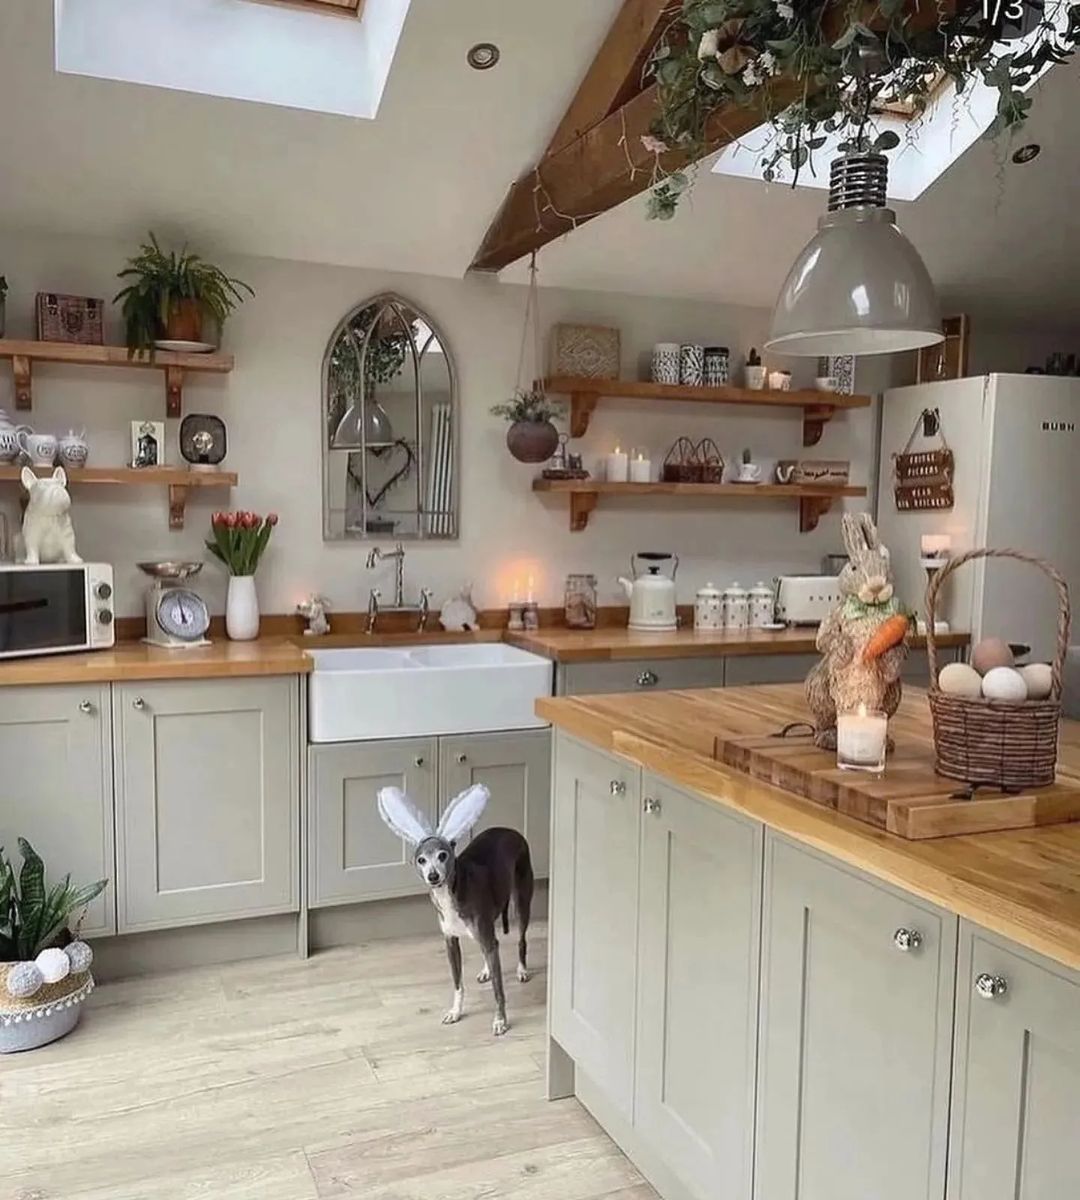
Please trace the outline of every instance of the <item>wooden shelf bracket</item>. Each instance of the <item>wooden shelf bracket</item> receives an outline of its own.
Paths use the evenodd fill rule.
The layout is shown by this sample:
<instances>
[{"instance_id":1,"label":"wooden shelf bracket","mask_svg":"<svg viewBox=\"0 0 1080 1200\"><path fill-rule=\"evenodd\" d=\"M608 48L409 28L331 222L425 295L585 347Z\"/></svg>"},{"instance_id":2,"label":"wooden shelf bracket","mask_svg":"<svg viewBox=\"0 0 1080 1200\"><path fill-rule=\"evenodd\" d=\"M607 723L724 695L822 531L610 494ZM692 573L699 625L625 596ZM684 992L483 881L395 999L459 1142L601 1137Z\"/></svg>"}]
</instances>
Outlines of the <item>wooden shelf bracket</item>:
<instances>
[{"instance_id":1,"label":"wooden shelf bracket","mask_svg":"<svg viewBox=\"0 0 1080 1200\"><path fill-rule=\"evenodd\" d=\"M825 425L829 422L834 414L835 408L831 405L824 404L806 407L803 412L803 447L816 446L821 439Z\"/></svg>"},{"instance_id":2,"label":"wooden shelf bracket","mask_svg":"<svg viewBox=\"0 0 1080 1200\"><path fill-rule=\"evenodd\" d=\"M182 394L184 371L182 367L170 365L165 367L166 401L166 415L170 418L179 418L182 414Z\"/></svg>"},{"instance_id":3,"label":"wooden shelf bracket","mask_svg":"<svg viewBox=\"0 0 1080 1200\"><path fill-rule=\"evenodd\" d=\"M585 492L575 492L570 494L570 532L580 532L585 530L588 524L589 517L595 508L599 498L597 493Z\"/></svg>"},{"instance_id":4,"label":"wooden shelf bracket","mask_svg":"<svg viewBox=\"0 0 1080 1200\"><path fill-rule=\"evenodd\" d=\"M577 438L584 436L588 430L592 414L597 406L600 397L599 393L583 392L575 392L571 394L570 409L570 437Z\"/></svg>"},{"instance_id":5,"label":"wooden shelf bracket","mask_svg":"<svg viewBox=\"0 0 1080 1200\"><path fill-rule=\"evenodd\" d=\"M16 403L16 409L20 411L30 411L32 407L32 361L29 357L22 355L17 355L12 358Z\"/></svg>"},{"instance_id":6,"label":"wooden shelf bracket","mask_svg":"<svg viewBox=\"0 0 1080 1200\"><path fill-rule=\"evenodd\" d=\"M184 529L186 504L189 490L187 486L173 484L168 487L169 505L169 529L174 530Z\"/></svg>"},{"instance_id":7,"label":"wooden shelf bracket","mask_svg":"<svg viewBox=\"0 0 1080 1200\"><path fill-rule=\"evenodd\" d=\"M799 503L800 527L800 533L807 533L813 531L817 526L821 517L829 512L833 503L833 497L823 496L801 497Z\"/></svg>"}]
</instances>

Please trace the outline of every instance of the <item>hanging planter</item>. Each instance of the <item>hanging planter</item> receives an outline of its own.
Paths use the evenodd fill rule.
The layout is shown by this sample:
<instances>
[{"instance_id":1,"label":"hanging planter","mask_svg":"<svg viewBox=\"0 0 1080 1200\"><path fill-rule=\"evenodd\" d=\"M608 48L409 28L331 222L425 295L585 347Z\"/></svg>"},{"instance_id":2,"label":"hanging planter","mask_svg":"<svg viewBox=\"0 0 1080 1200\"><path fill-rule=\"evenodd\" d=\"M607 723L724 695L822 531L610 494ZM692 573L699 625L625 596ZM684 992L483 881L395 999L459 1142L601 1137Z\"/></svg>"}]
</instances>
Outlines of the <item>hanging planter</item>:
<instances>
[{"instance_id":1,"label":"hanging planter","mask_svg":"<svg viewBox=\"0 0 1080 1200\"><path fill-rule=\"evenodd\" d=\"M552 457L559 444L559 432L549 419L532 416L522 416L512 421L506 436L507 447L514 458L523 463L541 463ZM510 415L515 410L524 412L530 409L530 394L524 394L507 404L496 406L492 411L499 410L499 415Z\"/></svg>"}]
</instances>

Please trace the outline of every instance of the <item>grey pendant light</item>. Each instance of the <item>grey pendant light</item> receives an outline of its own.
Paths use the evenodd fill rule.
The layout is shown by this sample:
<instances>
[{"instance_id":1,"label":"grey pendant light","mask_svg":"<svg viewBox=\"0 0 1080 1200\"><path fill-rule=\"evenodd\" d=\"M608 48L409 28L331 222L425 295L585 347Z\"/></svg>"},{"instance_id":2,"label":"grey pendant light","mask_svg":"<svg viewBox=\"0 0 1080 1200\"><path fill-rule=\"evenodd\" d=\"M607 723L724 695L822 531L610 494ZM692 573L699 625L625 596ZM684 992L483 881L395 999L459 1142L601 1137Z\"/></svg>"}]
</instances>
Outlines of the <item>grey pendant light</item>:
<instances>
[{"instance_id":1,"label":"grey pendant light","mask_svg":"<svg viewBox=\"0 0 1080 1200\"><path fill-rule=\"evenodd\" d=\"M819 221L818 232L797 258L779 294L766 347L775 353L794 356L871 355L919 349L942 341L941 314L934 285L917 251L897 227L895 213L886 207L887 161L883 154L868 152L846 153L832 163L828 211Z\"/></svg>"}]
</instances>

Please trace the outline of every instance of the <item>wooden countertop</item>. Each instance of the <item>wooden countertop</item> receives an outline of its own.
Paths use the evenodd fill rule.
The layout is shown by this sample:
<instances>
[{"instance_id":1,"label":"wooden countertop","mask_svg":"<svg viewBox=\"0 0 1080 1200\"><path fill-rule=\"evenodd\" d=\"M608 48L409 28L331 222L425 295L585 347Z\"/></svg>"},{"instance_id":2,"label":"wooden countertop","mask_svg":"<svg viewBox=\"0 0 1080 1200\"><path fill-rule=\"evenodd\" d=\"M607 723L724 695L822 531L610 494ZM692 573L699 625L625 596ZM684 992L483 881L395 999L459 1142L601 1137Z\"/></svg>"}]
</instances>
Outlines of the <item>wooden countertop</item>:
<instances>
[{"instance_id":1,"label":"wooden countertop","mask_svg":"<svg viewBox=\"0 0 1080 1200\"><path fill-rule=\"evenodd\" d=\"M653 633L632 631L624 627L609 627L590 630L552 628L526 633L505 633L505 640L511 644L562 663L658 658L664 659L719 656L815 653L816 627L791 628L777 631L696 631L692 629ZM939 647L967 646L969 639L967 634L952 633L937 637ZM912 638L912 646L925 647L925 637Z\"/></svg>"},{"instance_id":2,"label":"wooden countertop","mask_svg":"<svg viewBox=\"0 0 1080 1200\"><path fill-rule=\"evenodd\" d=\"M627 758L681 786L760 821L794 839L911 892L1074 969L1080 970L1080 822L915 842L885 833L725 767L710 758L715 735L763 734L806 716L801 684L759 687L550 699L538 700L537 713L569 734ZM909 689L891 728L896 739L930 739L930 718L924 692ZM1080 780L1080 722L1063 721L1059 773Z\"/></svg>"}]
</instances>

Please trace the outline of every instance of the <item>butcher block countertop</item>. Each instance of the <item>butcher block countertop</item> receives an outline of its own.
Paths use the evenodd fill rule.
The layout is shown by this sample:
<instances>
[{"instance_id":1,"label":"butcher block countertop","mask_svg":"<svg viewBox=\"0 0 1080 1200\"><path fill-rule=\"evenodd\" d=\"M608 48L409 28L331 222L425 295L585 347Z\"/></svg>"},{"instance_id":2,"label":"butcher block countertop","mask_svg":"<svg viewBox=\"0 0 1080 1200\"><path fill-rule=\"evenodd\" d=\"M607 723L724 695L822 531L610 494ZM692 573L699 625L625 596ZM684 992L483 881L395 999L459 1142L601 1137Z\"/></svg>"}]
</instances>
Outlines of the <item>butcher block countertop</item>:
<instances>
[{"instance_id":1,"label":"butcher block countertop","mask_svg":"<svg viewBox=\"0 0 1080 1200\"><path fill-rule=\"evenodd\" d=\"M800 684L757 687L543 699L536 703L539 714L570 735L624 757L686 789L745 814L794 839L934 903L1071 968L1080 970L1080 822L912 842L851 819L713 761L714 737L767 734L790 722L807 718ZM899 745L906 739L930 740L930 716L924 692L909 689L890 728ZM1080 722L1063 721L1059 774L1080 782Z\"/></svg>"},{"instance_id":2,"label":"butcher block countertop","mask_svg":"<svg viewBox=\"0 0 1080 1200\"><path fill-rule=\"evenodd\" d=\"M505 640L511 644L562 663L644 659L657 659L814 653L817 630L813 627L791 628L777 631L747 630L697 631L685 628L672 632L646 633L617 627L577 630L556 627L525 633L505 633ZM937 637L939 648L966 646L970 640L966 634L954 633ZM925 647L925 637L912 638L912 646Z\"/></svg>"}]
</instances>

